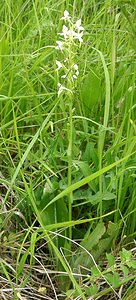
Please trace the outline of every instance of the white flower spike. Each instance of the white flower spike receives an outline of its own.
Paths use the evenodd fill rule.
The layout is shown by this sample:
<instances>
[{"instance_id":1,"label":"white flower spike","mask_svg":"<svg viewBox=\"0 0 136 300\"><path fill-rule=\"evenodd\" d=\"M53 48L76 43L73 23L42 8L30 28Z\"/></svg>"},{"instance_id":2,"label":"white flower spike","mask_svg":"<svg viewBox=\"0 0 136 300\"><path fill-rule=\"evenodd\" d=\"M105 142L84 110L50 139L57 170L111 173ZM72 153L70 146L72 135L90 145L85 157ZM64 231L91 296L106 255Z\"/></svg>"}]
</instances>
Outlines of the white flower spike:
<instances>
[{"instance_id":1,"label":"white flower spike","mask_svg":"<svg viewBox=\"0 0 136 300\"><path fill-rule=\"evenodd\" d=\"M56 70L58 77L59 79L60 77L60 81L58 84L58 98L64 92L72 93L73 95L73 83L75 88L74 79L76 80L78 78L79 74L78 65L73 63L74 54L73 49L76 45L77 46L78 42L82 43L83 41L83 34L84 28L81 24L81 19L77 20L74 24L71 20L71 16L70 18L69 13L66 9L63 16L61 19L65 22L62 27L62 32L57 34L61 36L61 40L60 41L56 41L57 44L56 49L61 50L61 51L64 56L63 60L60 61L56 60L56 64L57 66ZM59 73L60 68L61 69L65 72L61 73L60 75ZM65 82L65 86L61 83ZM69 58L72 54L72 59ZM71 52L71 55L70 54L69 52ZM71 80L71 85L70 83Z\"/></svg>"}]
</instances>

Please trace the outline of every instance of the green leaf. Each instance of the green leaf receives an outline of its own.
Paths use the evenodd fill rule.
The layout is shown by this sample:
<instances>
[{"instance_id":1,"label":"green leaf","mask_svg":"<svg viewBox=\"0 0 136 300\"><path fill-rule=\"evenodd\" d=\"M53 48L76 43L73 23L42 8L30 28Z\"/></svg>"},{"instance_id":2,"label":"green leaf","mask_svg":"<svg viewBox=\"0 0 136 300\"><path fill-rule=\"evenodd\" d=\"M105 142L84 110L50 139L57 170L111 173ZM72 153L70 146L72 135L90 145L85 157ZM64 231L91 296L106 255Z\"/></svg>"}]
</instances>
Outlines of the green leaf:
<instances>
[{"instance_id":1,"label":"green leaf","mask_svg":"<svg viewBox=\"0 0 136 300\"><path fill-rule=\"evenodd\" d=\"M115 262L115 258L112 254L108 253L106 253L106 255L108 262L109 267L110 267L114 266Z\"/></svg>"},{"instance_id":2,"label":"green leaf","mask_svg":"<svg viewBox=\"0 0 136 300\"><path fill-rule=\"evenodd\" d=\"M19 265L17 269L17 277L19 280L19 276L22 274L26 260L29 254L30 249L28 248L23 255L19 263Z\"/></svg>"},{"instance_id":3,"label":"green leaf","mask_svg":"<svg viewBox=\"0 0 136 300\"><path fill-rule=\"evenodd\" d=\"M55 202L48 206L46 210L43 210L44 205L48 205L57 192L58 188L58 183L55 181L52 182L46 182L44 188L40 188L39 190L35 192L36 200L37 207L41 217L42 222L44 226L54 224L56 224L61 222L68 221L68 210L64 199L62 200L60 199L56 202ZM66 231L65 229L62 233L61 231L61 236L57 236L54 238L54 242L57 247L64 247L65 239L64 241L63 234L65 237Z\"/></svg>"},{"instance_id":4,"label":"green leaf","mask_svg":"<svg viewBox=\"0 0 136 300\"><path fill-rule=\"evenodd\" d=\"M97 75L95 71L91 70L87 76L82 86L81 93L81 97L84 105L87 109L92 110L93 106L98 103L99 98L100 96L101 90L100 79Z\"/></svg>"},{"instance_id":5,"label":"green leaf","mask_svg":"<svg viewBox=\"0 0 136 300\"><path fill-rule=\"evenodd\" d=\"M37 232L33 232L31 236L30 249L30 266L32 266L34 260L34 256L35 246L37 239Z\"/></svg>"},{"instance_id":6,"label":"green leaf","mask_svg":"<svg viewBox=\"0 0 136 300\"><path fill-rule=\"evenodd\" d=\"M116 195L113 193L107 191L103 193L102 199L105 200L111 200L116 199Z\"/></svg>"},{"instance_id":7,"label":"green leaf","mask_svg":"<svg viewBox=\"0 0 136 300\"><path fill-rule=\"evenodd\" d=\"M120 257L122 262L125 263L130 262L132 255L131 251L129 251L124 248L123 248L121 252L120 250Z\"/></svg>"},{"instance_id":8,"label":"green leaf","mask_svg":"<svg viewBox=\"0 0 136 300\"><path fill-rule=\"evenodd\" d=\"M87 143L85 150L84 154L83 152L82 160L85 161L90 162L92 160L96 167L98 166L99 161L97 153L95 147L94 149L94 145L91 143Z\"/></svg>"},{"instance_id":9,"label":"green leaf","mask_svg":"<svg viewBox=\"0 0 136 300\"><path fill-rule=\"evenodd\" d=\"M107 172L113 168L114 167L118 165L122 162L124 161L132 155L134 155L136 152L136 151L135 151L128 155L127 155L121 159L107 166L92 174L86 177L71 185L63 191L58 194L44 207L44 210L53 203L57 201L65 196L66 196L72 192L78 189L84 185L99 177L101 175Z\"/></svg>"},{"instance_id":10,"label":"green leaf","mask_svg":"<svg viewBox=\"0 0 136 300\"><path fill-rule=\"evenodd\" d=\"M84 177L88 176L92 174L92 170L90 166L89 166L87 162L81 161L74 161L79 167L82 172L82 173ZM96 191L95 183L94 182L90 182L87 184L91 187L93 191Z\"/></svg>"},{"instance_id":11,"label":"green leaf","mask_svg":"<svg viewBox=\"0 0 136 300\"><path fill-rule=\"evenodd\" d=\"M103 235L104 234L106 229L105 228L104 224L101 221L96 227L92 233L84 238L82 241L76 254L77 259L74 258L73 263L73 267L76 268L79 266L83 266L90 269L93 264L92 257L84 250L88 250L86 251L91 252L91 248L92 250L94 246L98 245L100 239ZM86 248L84 249L82 247Z\"/></svg>"},{"instance_id":12,"label":"green leaf","mask_svg":"<svg viewBox=\"0 0 136 300\"><path fill-rule=\"evenodd\" d=\"M108 227L105 234L103 236L101 240L100 238L100 240L97 247L91 251L91 253L96 261L97 261L100 256L106 251L109 251L112 243L116 236L118 232L118 224L117 224L110 222L109 221Z\"/></svg>"},{"instance_id":13,"label":"green leaf","mask_svg":"<svg viewBox=\"0 0 136 300\"><path fill-rule=\"evenodd\" d=\"M94 278L101 276L101 272L100 265L98 269L96 266L93 266L91 269L91 277L95 277Z\"/></svg>"},{"instance_id":14,"label":"green leaf","mask_svg":"<svg viewBox=\"0 0 136 300\"><path fill-rule=\"evenodd\" d=\"M74 200L78 200L82 199L81 200L85 199L85 201L81 203L83 205L87 203L92 203L90 204L95 205L99 203L101 198L100 195L100 193L99 190L96 194L92 195L92 189L88 189L84 191L85 192L79 191L74 193ZM108 192L106 192L102 195L102 199L105 200L112 200L116 198L116 195L112 193ZM77 205L79 204L75 205L75 206L79 206Z\"/></svg>"},{"instance_id":15,"label":"green leaf","mask_svg":"<svg viewBox=\"0 0 136 300\"><path fill-rule=\"evenodd\" d=\"M106 279L109 283L111 285L114 287L118 287L118 286L120 282L120 278L118 273L116 272L113 273L115 274L107 273L109 274L105 274L105 277Z\"/></svg>"},{"instance_id":16,"label":"green leaf","mask_svg":"<svg viewBox=\"0 0 136 300\"><path fill-rule=\"evenodd\" d=\"M93 247L97 245L101 237L102 237L106 230L104 224L101 222L100 222L93 231L88 237L82 240L81 245L83 247L87 250L90 251Z\"/></svg>"},{"instance_id":17,"label":"green leaf","mask_svg":"<svg viewBox=\"0 0 136 300\"><path fill-rule=\"evenodd\" d=\"M120 267L120 268L122 271L125 278L128 276L129 272L129 270L125 265L121 264Z\"/></svg>"},{"instance_id":18,"label":"green leaf","mask_svg":"<svg viewBox=\"0 0 136 300\"><path fill-rule=\"evenodd\" d=\"M80 153L80 151L79 146L78 146L74 144L73 147L73 153L74 157L78 158L78 157Z\"/></svg>"},{"instance_id":19,"label":"green leaf","mask_svg":"<svg viewBox=\"0 0 136 300\"><path fill-rule=\"evenodd\" d=\"M68 289L70 290L66 291L66 296L67 296L65 300L69 300L69 299L73 300L80 295L79 294L75 289Z\"/></svg>"},{"instance_id":20,"label":"green leaf","mask_svg":"<svg viewBox=\"0 0 136 300\"><path fill-rule=\"evenodd\" d=\"M85 288L85 293L86 291L87 296L92 296L97 294L95 293L97 293L99 288L98 287L96 284L92 284L92 286L88 287Z\"/></svg>"},{"instance_id":21,"label":"green leaf","mask_svg":"<svg viewBox=\"0 0 136 300\"><path fill-rule=\"evenodd\" d=\"M130 268L136 269L136 261L135 260L131 260L131 261L126 262L127 266Z\"/></svg>"}]
</instances>

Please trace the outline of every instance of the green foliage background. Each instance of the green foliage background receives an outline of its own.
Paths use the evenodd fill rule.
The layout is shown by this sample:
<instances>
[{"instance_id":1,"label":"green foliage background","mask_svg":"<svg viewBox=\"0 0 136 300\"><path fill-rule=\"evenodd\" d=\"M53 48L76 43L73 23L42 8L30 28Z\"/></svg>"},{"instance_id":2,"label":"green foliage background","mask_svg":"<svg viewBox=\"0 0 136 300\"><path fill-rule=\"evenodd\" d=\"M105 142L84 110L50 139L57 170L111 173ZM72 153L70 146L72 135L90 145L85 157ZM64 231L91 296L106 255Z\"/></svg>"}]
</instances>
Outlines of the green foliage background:
<instances>
[{"instance_id":1,"label":"green foliage background","mask_svg":"<svg viewBox=\"0 0 136 300\"><path fill-rule=\"evenodd\" d=\"M130 290L135 298L135 262L132 257L126 258L131 249L136 235L136 183L135 179L136 155L135 55L135 29L134 25L135 15L135 1L128 1L108 0L104 1L68 0L19 1L2 0L0 4L0 183L0 199L1 211L0 215L1 237L1 296L4 300L3 292L7 299L19 299L16 288L22 288L35 287L33 293L37 299L45 298L49 296L55 299L75 299L80 295L81 299L88 299L89 296L99 297L115 292L124 283L130 283L131 289L127 288L122 299L129 299ZM79 75L74 93L71 116L69 112L69 99L65 93L59 100L57 88L58 79L56 73L56 59L60 59L59 54L55 48L59 33L62 29L62 22L61 18L65 9L69 11L73 21L81 18L84 29L83 43L75 54L75 62L79 67ZM69 131L72 124L72 162L70 167L67 149L70 136ZM124 275L120 275L110 262L118 255L120 250L120 269ZM108 287L101 292L99 286L96 282L98 277L104 278ZM110 275L104 265L105 258L111 264L112 270ZM48 287L50 281L51 287L44 290L44 295L40 296L39 287L42 285ZM47 263L50 270L54 269L56 273L51 277L45 269ZM41 280L39 275L43 270L47 277ZM69 169L71 167L71 184L68 185ZM7 282L11 293L4 292ZM23 296L30 296L26 289ZM40 271L37 274L36 263ZM31 269L35 270L35 279ZM61 272L61 276L57 276L57 272ZM121 247L127 247L126 252Z\"/></svg>"}]
</instances>

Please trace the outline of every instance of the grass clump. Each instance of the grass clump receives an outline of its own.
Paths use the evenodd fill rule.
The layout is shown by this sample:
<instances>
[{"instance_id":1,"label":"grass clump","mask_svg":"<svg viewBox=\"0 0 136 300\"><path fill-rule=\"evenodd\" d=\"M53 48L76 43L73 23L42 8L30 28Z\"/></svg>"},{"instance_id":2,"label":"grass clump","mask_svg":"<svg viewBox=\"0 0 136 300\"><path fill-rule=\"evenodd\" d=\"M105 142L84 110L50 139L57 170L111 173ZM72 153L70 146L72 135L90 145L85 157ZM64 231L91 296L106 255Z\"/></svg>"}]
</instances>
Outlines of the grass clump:
<instances>
[{"instance_id":1,"label":"grass clump","mask_svg":"<svg viewBox=\"0 0 136 300\"><path fill-rule=\"evenodd\" d=\"M135 203L136 195L135 172L136 161L135 88L135 78L134 11L134 1L87 1L23 1L1 2L0 7L1 20L0 41L0 153L0 186L1 190L0 201L1 250L0 271L1 299L80 299L135 299L136 292L135 287L136 274L135 253L136 219L136 208Z\"/></svg>"}]
</instances>

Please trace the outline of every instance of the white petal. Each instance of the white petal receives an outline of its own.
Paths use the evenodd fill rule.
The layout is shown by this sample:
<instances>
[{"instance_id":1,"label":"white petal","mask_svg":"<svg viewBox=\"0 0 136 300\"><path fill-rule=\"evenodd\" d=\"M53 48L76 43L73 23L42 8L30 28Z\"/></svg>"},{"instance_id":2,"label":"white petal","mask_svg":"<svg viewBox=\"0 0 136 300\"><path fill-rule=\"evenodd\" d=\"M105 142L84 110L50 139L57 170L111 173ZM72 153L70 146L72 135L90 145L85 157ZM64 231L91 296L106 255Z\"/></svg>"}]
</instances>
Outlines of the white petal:
<instances>
[{"instance_id":1,"label":"white petal","mask_svg":"<svg viewBox=\"0 0 136 300\"><path fill-rule=\"evenodd\" d=\"M69 17L69 13L66 9L64 12L64 16L65 18Z\"/></svg>"},{"instance_id":2,"label":"white petal","mask_svg":"<svg viewBox=\"0 0 136 300\"><path fill-rule=\"evenodd\" d=\"M67 21L69 21L71 17L70 18L69 13L66 9L64 12L64 16L60 19L62 20Z\"/></svg>"},{"instance_id":3,"label":"white petal","mask_svg":"<svg viewBox=\"0 0 136 300\"><path fill-rule=\"evenodd\" d=\"M69 38L74 39L72 38L76 36L76 32L74 30L70 29L68 32Z\"/></svg>"},{"instance_id":4,"label":"white petal","mask_svg":"<svg viewBox=\"0 0 136 300\"><path fill-rule=\"evenodd\" d=\"M82 35L83 37L83 32L79 33L77 33L75 39L76 37L79 41L80 42L82 43L83 42Z\"/></svg>"},{"instance_id":5,"label":"white petal","mask_svg":"<svg viewBox=\"0 0 136 300\"><path fill-rule=\"evenodd\" d=\"M78 65L77 64L73 64L75 65L73 66L75 70L78 70Z\"/></svg>"},{"instance_id":6,"label":"white petal","mask_svg":"<svg viewBox=\"0 0 136 300\"><path fill-rule=\"evenodd\" d=\"M61 78L66 78L66 75L62 75Z\"/></svg>"},{"instance_id":7,"label":"white petal","mask_svg":"<svg viewBox=\"0 0 136 300\"><path fill-rule=\"evenodd\" d=\"M71 92L71 93L73 92L69 89L68 89L62 85L63 84L58 83L59 90L58 91L58 97L59 97L61 93L65 90Z\"/></svg>"},{"instance_id":8,"label":"white petal","mask_svg":"<svg viewBox=\"0 0 136 300\"><path fill-rule=\"evenodd\" d=\"M85 27L81 26L81 19L80 19L78 20L77 20L75 25L77 30L81 30L80 31L85 29L83 28Z\"/></svg>"},{"instance_id":9,"label":"white petal","mask_svg":"<svg viewBox=\"0 0 136 300\"><path fill-rule=\"evenodd\" d=\"M57 71L63 67L62 63L60 61L56 60L57 69L55 70Z\"/></svg>"},{"instance_id":10,"label":"white petal","mask_svg":"<svg viewBox=\"0 0 136 300\"><path fill-rule=\"evenodd\" d=\"M65 40L68 36L68 33L69 31L67 26L63 25L62 32L63 33L59 33L59 35L63 35Z\"/></svg>"},{"instance_id":11,"label":"white petal","mask_svg":"<svg viewBox=\"0 0 136 300\"><path fill-rule=\"evenodd\" d=\"M78 28L81 24L81 19L80 19L76 21L76 27Z\"/></svg>"},{"instance_id":12,"label":"white petal","mask_svg":"<svg viewBox=\"0 0 136 300\"><path fill-rule=\"evenodd\" d=\"M58 46L56 46L56 49L61 50L63 50L63 42L61 41L56 41L56 42Z\"/></svg>"}]
</instances>

